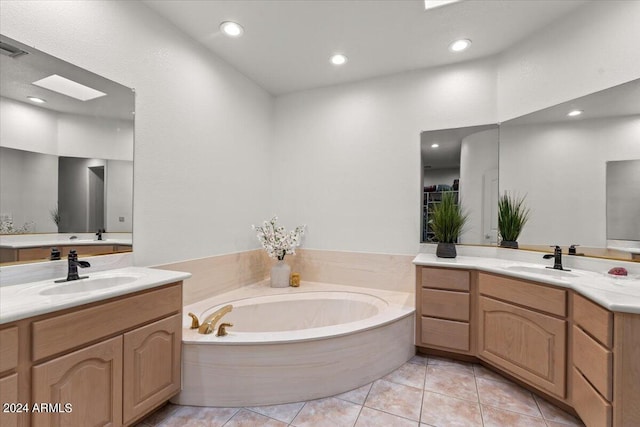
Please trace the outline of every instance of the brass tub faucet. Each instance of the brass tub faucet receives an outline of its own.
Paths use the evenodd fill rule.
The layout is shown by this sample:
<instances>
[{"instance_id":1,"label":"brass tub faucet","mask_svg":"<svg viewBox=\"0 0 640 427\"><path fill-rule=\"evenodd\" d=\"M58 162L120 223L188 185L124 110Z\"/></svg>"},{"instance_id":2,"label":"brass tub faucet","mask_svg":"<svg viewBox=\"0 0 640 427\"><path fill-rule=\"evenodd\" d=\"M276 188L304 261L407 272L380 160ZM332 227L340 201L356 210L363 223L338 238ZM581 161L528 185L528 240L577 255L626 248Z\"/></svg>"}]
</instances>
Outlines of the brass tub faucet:
<instances>
[{"instance_id":1,"label":"brass tub faucet","mask_svg":"<svg viewBox=\"0 0 640 427\"><path fill-rule=\"evenodd\" d=\"M201 334L209 334L213 332L215 328L216 323L226 314L232 310L233 306L230 304L222 307L214 312L205 319L199 326L198 331Z\"/></svg>"}]
</instances>

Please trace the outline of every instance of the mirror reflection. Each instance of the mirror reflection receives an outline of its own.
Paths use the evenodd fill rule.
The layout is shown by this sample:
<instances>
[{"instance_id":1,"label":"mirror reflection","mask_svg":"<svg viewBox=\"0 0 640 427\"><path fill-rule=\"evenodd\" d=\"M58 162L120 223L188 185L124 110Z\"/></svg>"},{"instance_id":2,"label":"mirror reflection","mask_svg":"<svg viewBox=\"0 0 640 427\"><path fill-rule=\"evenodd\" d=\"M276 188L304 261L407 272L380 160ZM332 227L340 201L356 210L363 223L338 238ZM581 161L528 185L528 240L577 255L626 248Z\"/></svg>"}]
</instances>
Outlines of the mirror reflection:
<instances>
[{"instance_id":1,"label":"mirror reflection","mask_svg":"<svg viewBox=\"0 0 640 427\"><path fill-rule=\"evenodd\" d=\"M46 260L51 247L60 245L63 255L71 244L82 254L98 254L131 249L132 234L134 95L131 89L44 53L4 36L0 36L0 161L0 249L3 262ZM30 251L38 255L25 256Z\"/></svg>"},{"instance_id":2,"label":"mirror reflection","mask_svg":"<svg viewBox=\"0 0 640 427\"><path fill-rule=\"evenodd\" d=\"M511 191L526 195L526 201L531 210L530 218L519 239L521 245L548 250L548 245L581 245L581 252L593 255L632 259L634 250L620 251L607 245L607 212L611 213L607 204L607 162L640 159L640 79L631 82L564 103L505 122L500 125L500 192ZM628 194L627 202L637 189L632 180L624 180L617 183L619 192ZM638 229L639 215L628 217L618 217L624 230ZM624 234L625 239L634 240L633 233ZM637 167L637 162L630 167Z\"/></svg>"},{"instance_id":3,"label":"mirror reflection","mask_svg":"<svg viewBox=\"0 0 640 427\"><path fill-rule=\"evenodd\" d=\"M429 224L430 214L434 206L440 202L443 191L454 191L463 207L470 215L458 243L477 244L491 244L497 242L498 161L498 125L493 124L480 126L421 132L422 181L423 186L421 219L421 243L436 242Z\"/></svg>"}]
</instances>

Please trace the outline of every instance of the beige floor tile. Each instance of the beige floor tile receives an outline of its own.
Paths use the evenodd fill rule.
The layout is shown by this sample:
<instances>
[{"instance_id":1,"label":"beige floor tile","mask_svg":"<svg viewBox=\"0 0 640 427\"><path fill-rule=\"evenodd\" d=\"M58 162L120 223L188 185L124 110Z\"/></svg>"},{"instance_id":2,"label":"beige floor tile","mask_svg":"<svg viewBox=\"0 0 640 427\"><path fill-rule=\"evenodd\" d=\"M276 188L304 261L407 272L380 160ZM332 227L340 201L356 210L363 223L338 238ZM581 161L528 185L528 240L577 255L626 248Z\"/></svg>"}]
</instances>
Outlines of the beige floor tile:
<instances>
[{"instance_id":1,"label":"beige floor tile","mask_svg":"<svg viewBox=\"0 0 640 427\"><path fill-rule=\"evenodd\" d=\"M452 370L450 366L428 365L425 382L424 389L429 391L476 402L478 401L478 396L475 379L473 375L454 367Z\"/></svg>"},{"instance_id":2,"label":"beige floor tile","mask_svg":"<svg viewBox=\"0 0 640 427\"><path fill-rule=\"evenodd\" d=\"M182 406L162 421L157 427L221 427L234 415L238 412L239 408L220 408L204 407Z\"/></svg>"},{"instance_id":3,"label":"beige floor tile","mask_svg":"<svg viewBox=\"0 0 640 427\"><path fill-rule=\"evenodd\" d=\"M546 427L545 421L541 418L533 417L488 406L481 405L484 424L484 427Z\"/></svg>"},{"instance_id":4,"label":"beige floor tile","mask_svg":"<svg viewBox=\"0 0 640 427\"><path fill-rule=\"evenodd\" d=\"M251 407L247 407L246 409L289 424L293 420L305 403L306 402L296 402L296 403Z\"/></svg>"},{"instance_id":5,"label":"beige floor tile","mask_svg":"<svg viewBox=\"0 0 640 427\"><path fill-rule=\"evenodd\" d=\"M373 383L370 383L363 386L353 390L334 396L334 397L348 401L354 403L361 405L364 403Z\"/></svg>"},{"instance_id":6,"label":"beige floor tile","mask_svg":"<svg viewBox=\"0 0 640 427\"><path fill-rule=\"evenodd\" d=\"M180 408L180 406L169 403L154 411L140 422L149 426L154 427L156 426L178 409Z\"/></svg>"},{"instance_id":7,"label":"beige floor tile","mask_svg":"<svg viewBox=\"0 0 640 427\"><path fill-rule=\"evenodd\" d=\"M316 400L307 402L290 425L300 427L316 427L320 426L327 427L350 427L354 425L362 406L333 397Z\"/></svg>"},{"instance_id":8,"label":"beige floor tile","mask_svg":"<svg viewBox=\"0 0 640 427\"><path fill-rule=\"evenodd\" d=\"M575 425L577 424L567 424L559 422L554 421L546 420L547 426L550 427L570 427ZM577 425L583 426L585 425L581 423Z\"/></svg>"},{"instance_id":9,"label":"beige floor tile","mask_svg":"<svg viewBox=\"0 0 640 427\"><path fill-rule=\"evenodd\" d=\"M287 427L289 423L282 422L254 412L244 409L240 409L223 427Z\"/></svg>"},{"instance_id":10,"label":"beige floor tile","mask_svg":"<svg viewBox=\"0 0 640 427\"><path fill-rule=\"evenodd\" d=\"M418 427L418 422L379 411L371 408L363 407L361 412L355 425L355 427Z\"/></svg>"},{"instance_id":11,"label":"beige floor tile","mask_svg":"<svg viewBox=\"0 0 640 427\"><path fill-rule=\"evenodd\" d=\"M425 365L428 363L428 357L426 356L416 354L415 356L411 358L408 362L411 363L413 363Z\"/></svg>"},{"instance_id":12,"label":"beige floor tile","mask_svg":"<svg viewBox=\"0 0 640 427\"><path fill-rule=\"evenodd\" d=\"M426 391L425 390L420 421L431 426L440 427L482 427L482 418L479 404L478 403Z\"/></svg>"},{"instance_id":13,"label":"beige floor tile","mask_svg":"<svg viewBox=\"0 0 640 427\"><path fill-rule=\"evenodd\" d=\"M425 380L426 366L424 366L412 363L405 363L404 365L382 378L382 379L400 384L422 389Z\"/></svg>"},{"instance_id":14,"label":"beige floor tile","mask_svg":"<svg viewBox=\"0 0 640 427\"><path fill-rule=\"evenodd\" d=\"M476 378L480 403L484 405L488 405L502 409L536 417L542 417L537 405L531 393L523 388L515 384L511 384L480 378Z\"/></svg>"},{"instance_id":15,"label":"beige floor tile","mask_svg":"<svg viewBox=\"0 0 640 427\"><path fill-rule=\"evenodd\" d=\"M420 416L420 410L423 391L420 389L383 380L379 380L374 382L370 392L365 402L365 406L403 417L418 421Z\"/></svg>"},{"instance_id":16,"label":"beige floor tile","mask_svg":"<svg viewBox=\"0 0 640 427\"><path fill-rule=\"evenodd\" d=\"M445 357L433 356L429 356L429 365L439 365L456 366L467 371L473 371L473 364L459 360L449 359Z\"/></svg>"},{"instance_id":17,"label":"beige floor tile","mask_svg":"<svg viewBox=\"0 0 640 427\"><path fill-rule=\"evenodd\" d=\"M509 383L513 382L498 373L491 370L481 365L475 364L473 368L476 378L482 378L502 382Z\"/></svg>"},{"instance_id":18,"label":"beige floor tile","mask_svg":"<svg viewBox=\"0 0 640 427\"><path fill-rule=\"evenodd\" d=\"M534 395L534 398L538 405L544 419L548 421L552 421L561 423L564 425L579 427L584 425L581 421L572 415L561 409L557 407L549 402L538 396Z\"/></svg>"}]
</instances>

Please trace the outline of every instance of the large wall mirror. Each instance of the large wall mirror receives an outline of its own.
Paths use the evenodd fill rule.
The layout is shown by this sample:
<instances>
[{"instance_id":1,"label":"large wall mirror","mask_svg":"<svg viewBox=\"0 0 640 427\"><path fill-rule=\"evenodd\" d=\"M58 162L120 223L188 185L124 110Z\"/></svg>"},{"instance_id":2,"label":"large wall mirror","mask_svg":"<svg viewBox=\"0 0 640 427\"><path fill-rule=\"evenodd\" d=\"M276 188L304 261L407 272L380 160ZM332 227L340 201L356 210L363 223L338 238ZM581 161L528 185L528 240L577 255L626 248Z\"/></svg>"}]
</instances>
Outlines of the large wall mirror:
<instances>
[{"instance_id":1,"label":"large wall mirror","mask_svg":"<svg viewBox=\"0 0 640 427\"><path fill-rule=\"evenodd\" d=\"M620 258L634 258L634 252L640 253L640 210L638 178L640 162L626 162L640 159L640 80L636 80L505 122L500 125L500 192L513 191L525 195L531 210L531 216L519 239L520 243L533 248L557 244L564 246L579 244L583 253ZM611 174L606 166L624 162L626 178L620 176L614 187L610 187ZM608 221L613 219L614 214L617 227L607 227ZM614 194L625 195L615 201L610 196Z\"/></svg>"},{"instance_id":2,"label":"large wall mirror","mask_svg":"<svg viewBox=\"0 0 640 427\"><path fill-rule=\"evenodd\" d=\"M473 244L489 244L497 242L498 161L499 132L497 124L421 132L420 136L423 190L421 208L421 243L435 242L429 223L430 215L434 206L440 202L443 191L454 191L458 201L469 214L469 218L458 243Z\"/></svg>"},{"instance_id":3,"label":"large wall mirror","mask_svg":"<svg viewBox=\"0 0 640 427\"><path fill-rule=\"evenodd\" d=\"M451 182L450 175L438 176L433 165L438 159L437 152L447 138L458 143L459 167L448 167L450 174L457 174L460 198L470 215L469 222L460 240L464 244L497 245L496 212L498 195L507 192L523 196L531 212L530 218L518 240L521 248L549 251L549 245L579 245L578 252L593 256L637 260L640 256L640 137L640 80L636 80L504 122L498 126L449 129L421 133L424 194L420 208L423 212L421 242L430 242L426 224L428 208L428 190L438 190L432 185Z\"/></svg>"},{"instance_id":4,"label":"large wall mirror","mask_svg":"<svg viewBox=\"0 0 640 427\"><path fill-rule=\"evenodd\" d=\"M0 35L1 46L0 65L0 248L3 262L14 262L47 260L51 247L60 247L63 256L66 248L72 246L81 254L97 254L131 250L132 236L133 194L134 94L133 90L4 36Z\"/></svg>"}]
</instances>

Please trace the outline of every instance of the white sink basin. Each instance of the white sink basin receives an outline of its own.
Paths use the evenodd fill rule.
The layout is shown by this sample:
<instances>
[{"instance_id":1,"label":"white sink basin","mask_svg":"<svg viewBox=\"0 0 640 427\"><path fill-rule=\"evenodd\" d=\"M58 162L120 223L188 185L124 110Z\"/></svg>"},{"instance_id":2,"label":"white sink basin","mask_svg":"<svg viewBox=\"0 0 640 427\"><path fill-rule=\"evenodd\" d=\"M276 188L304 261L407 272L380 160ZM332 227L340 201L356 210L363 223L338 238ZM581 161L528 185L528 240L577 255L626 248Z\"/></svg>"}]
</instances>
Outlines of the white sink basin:
<instances>
[{"instance_id":1,"label":"white sink basin","mask_svg":"<svg viewBox=\"0 0 640 427\"><path fill-rule=\"evenodd\" d=\"M39 292L42 295L60 295L87 292L95 291L129 284L139 280L140 276L130 275L119 275L117 276L107 276L91 278L91 277L74 281L58 283L54 286L49 287Z\"/></svg>"},{"instance_id":2,"label":"white sink basin","mask_svg":"<svg viewBox=\"0 0 640 427\"><path fill-rule=\"evenodd\" d=\"M537 267L521 266L515 265L517 266L510 266L505 268L508 270L536 274L549 276L554 277L579 277L578 275L565 270L558 270L549 268L541 267Z\"/></svg>"}]
</instances>

